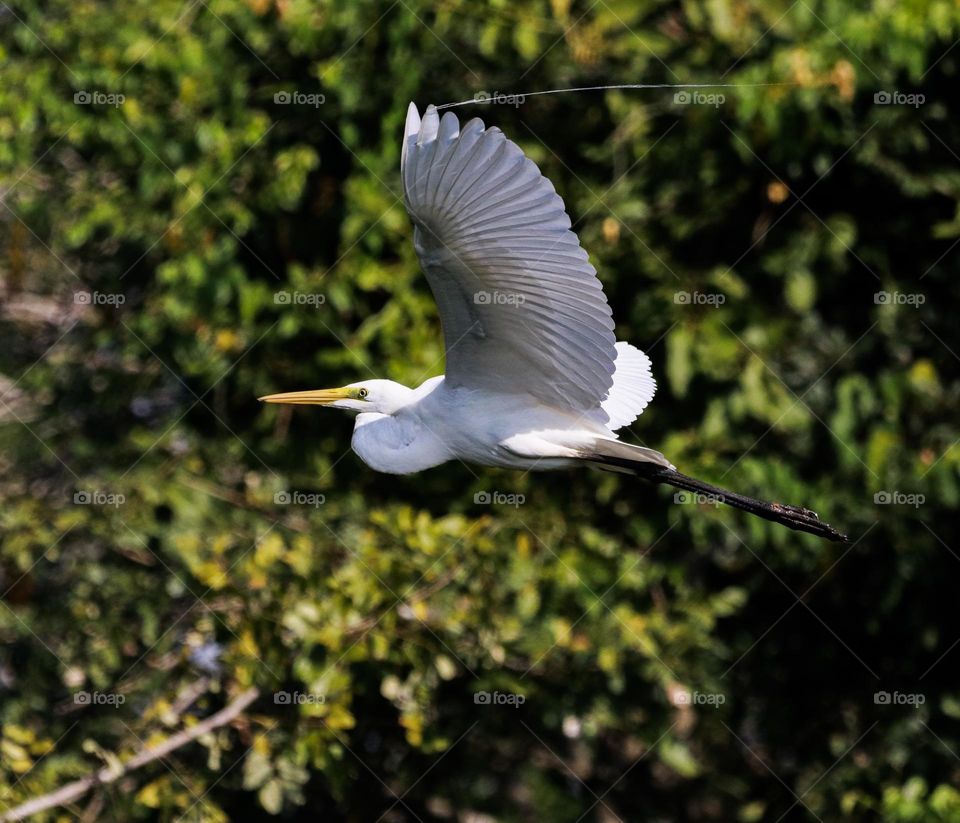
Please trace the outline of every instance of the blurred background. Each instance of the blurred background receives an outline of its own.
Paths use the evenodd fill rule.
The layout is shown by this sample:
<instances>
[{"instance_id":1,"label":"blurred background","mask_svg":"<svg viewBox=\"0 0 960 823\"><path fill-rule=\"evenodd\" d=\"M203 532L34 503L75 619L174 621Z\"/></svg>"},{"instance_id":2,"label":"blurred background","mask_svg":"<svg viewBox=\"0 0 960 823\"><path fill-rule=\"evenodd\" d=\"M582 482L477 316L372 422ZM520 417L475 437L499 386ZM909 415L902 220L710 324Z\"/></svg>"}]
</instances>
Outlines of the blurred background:
<instances>
[{"instance_id":1,"label":"blurred background","mask_svg":"<svg viewBox=\"0 0 960 823\"><path fill-rule=\"evenodd\" d=\"M960 185L960 9L955 2L537 0L347 1L55 0L0 5L0 763L0 810L8 810L103 768L107 779L32 820L557 821L960 820L960 663L958 482ZM454 110L500 127L536 161L560 192L611 300L618 334L650 353L660 392L624 438L663 450L681 470L744 493L811 507L855 540L834 545L621 476L589 472L524 475L449 465L412 478L375 475L348 450L352 419L324 410L263 407L257 395L385 377L413 385L444 370L440 327L400 198L400 139L406 106L467 100L482 92L494 101ZM742 83L742 88L597 92L521 98L500 96L566 86L632 83ZM176 735L177 747L118 778L117 766Z\"/></svg>"}]
</instances>

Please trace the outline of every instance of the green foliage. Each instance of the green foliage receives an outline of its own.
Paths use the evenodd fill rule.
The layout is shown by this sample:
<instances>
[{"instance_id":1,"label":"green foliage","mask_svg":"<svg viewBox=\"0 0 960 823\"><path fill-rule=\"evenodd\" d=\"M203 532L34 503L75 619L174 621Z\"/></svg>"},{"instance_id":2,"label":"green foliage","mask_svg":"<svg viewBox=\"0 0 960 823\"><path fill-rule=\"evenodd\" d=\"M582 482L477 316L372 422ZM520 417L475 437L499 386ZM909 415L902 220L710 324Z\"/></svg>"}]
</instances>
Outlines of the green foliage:
<instances>
[{"instance_id":1,"label":"green foliage","mask_svg":"<svg viewBox=\"0 0 960 823\"><path fill-rule=\"evenodd\" d=\"M132 755L210 716L251 685L262 694L239 718L73 805L36 819L225 820L272 814L288 819L398 820L761 819L960 820L956 606L960 374L955 322L960 189L956 95L960 10L950 0L775 2L400 2L97 3L56 1L3 7L0 175L0 804L11 807ZM627 437L660 448L683 470L741 491L813 507L858 541L839 548L712 505L675 505L673 495L615 475L482 472L455 463L409 479L374 475L348 451L351 421L332 412L259 406L258 394L383 376L413 385L443 370L442 335L399 196L400 134L407 103L464 101L475 93L635 82L771 84L724 90L720 105L679 103L670 89L529 97L519 106L462 107L515 138L555 183L605 284L622 338L650 352L661 391ZM924 94L922 105L875 104L875 93ZM519 506L476 504L477 492L523 495Z\"/></svg>"}]
</instances>

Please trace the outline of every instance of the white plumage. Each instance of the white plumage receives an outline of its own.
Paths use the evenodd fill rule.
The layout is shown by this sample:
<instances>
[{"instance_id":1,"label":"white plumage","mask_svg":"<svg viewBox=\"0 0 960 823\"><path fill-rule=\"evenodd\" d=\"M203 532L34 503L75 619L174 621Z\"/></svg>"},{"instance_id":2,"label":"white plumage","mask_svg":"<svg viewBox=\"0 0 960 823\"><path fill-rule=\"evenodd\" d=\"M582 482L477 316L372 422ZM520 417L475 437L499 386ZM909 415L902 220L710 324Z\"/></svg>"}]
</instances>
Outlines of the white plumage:
<instances>
[{"instance_id":1,"label":"white plumage","mask_svg":"<svg viewBox=\"0 0 960 823\"><path fill-rule=\"evenodd\" d=\"M466 386L505 393L523 392L555 407L583 411L598 405L612 385L615 354L612 315L595 272L571 227L561 198L532 161L496 127L485 130L479 118L469 121L461 132L456 116L448 111L441 119L431 106L421 121L412 103L408 113L402 159L402 178L406 206L415 226L414 245L437 302L443 325L447 354L446 379L451 386Z\"/></svg>"},{"instance_id":2,"label":"white plumage","mask_svg":"<svg viewBox=\"0 0 960 823\"><path fill-rule=\"evenodd\" d=\"M659 452L617 442L614 431L632 422L652 399L656 386L647 356L632 346L615 340L612 314L595 271L572 228L562 200L532 160L497 128L486 128L479 118L460 127L457 116L428 107L422 119L415 105L409 105L402 150L401 175L405 204L414 226L414 246L437 303L447 352L445 374L412 390L386 380L361 381L339 389L271 395L266 401L325 405L359 411L351 445L370 467L388 473L412 473L454 459L486 465L533 469L555 468L586 460L601 463L610 455L671 468Z\"/></svg>"},{"instance_id":3,"label":"white plumage","mask_svg":"<svg viewBox=\"0 0 960 823\"><path fill-rule=\"evenodd\" d=\"M620 341L616 345L616 357L613 384L607 397L601 404L602 410L607 414L609 427L613 432L630 424L639 416L653 398L656 390L656 382L652 375L649 357L643 352L628 343Z\"/></svg>"},{"instance_id":4,"label":"white plumage","mask_svg":"<svg viewBox=\"0 0 960 823\"><path fill-rule=\"evenodd\" d=\"M260 398L268 402L324 405L358 412L352 443L353 450L374 470L395 474L410 474L450 461L532 470L587 464L641 475L653 481L704 494L767 519L834 540L847 539L808 510L735 494L679 473L659 451L620 442L615 432L637 419L657 390L647 355L629 344L615 341L611 311L595 271L572 229L561 198L531 160L497 128L488 128L477 118L462 127L451 112L440 117L432 105L421 118L414 104L409 105L402 147L401 176L406 207L414 224L414 245L438 306L446 349L446 373L412 389L388 380L366 380L340 388L278 394Z\"/></svg>"}]
</instances>

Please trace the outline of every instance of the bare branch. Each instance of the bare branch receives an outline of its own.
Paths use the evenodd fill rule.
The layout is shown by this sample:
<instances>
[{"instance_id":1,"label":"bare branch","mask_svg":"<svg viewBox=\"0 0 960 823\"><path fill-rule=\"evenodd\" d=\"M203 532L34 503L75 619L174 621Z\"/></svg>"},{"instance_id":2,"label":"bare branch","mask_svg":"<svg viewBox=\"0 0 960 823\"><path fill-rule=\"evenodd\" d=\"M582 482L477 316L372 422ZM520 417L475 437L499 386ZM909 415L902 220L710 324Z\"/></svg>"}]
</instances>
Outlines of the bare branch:
<instances>
[{"instance_id":1,"label":"bare branch","mask_svg":"<svg viewBox=\"0 0 960 823\"><path fill-rule=\"evenodd\" d=\"M51 793L32 799L5 813L0 819L0 823L24 820L37 813L74 802L98 785L108 785L138 769L167 755L212 730L228 724L260 696L260 690L249 687L223 709L191 727L174 734L157 745L146 747L119 767L105 767L93 774L67 784Z\"/></svg>"}]
</instances>

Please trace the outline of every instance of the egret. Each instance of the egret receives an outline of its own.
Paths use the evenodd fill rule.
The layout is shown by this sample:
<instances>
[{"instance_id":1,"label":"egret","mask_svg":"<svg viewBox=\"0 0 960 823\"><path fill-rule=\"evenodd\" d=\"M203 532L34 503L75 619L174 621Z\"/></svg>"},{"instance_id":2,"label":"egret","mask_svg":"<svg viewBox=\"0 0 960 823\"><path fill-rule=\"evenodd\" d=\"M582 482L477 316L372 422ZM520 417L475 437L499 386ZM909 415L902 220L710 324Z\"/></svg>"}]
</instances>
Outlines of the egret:
<instances>
[{"instance_id":1,"label":"egret","mask_svg":"<svg viewBox=\"0 0 960 823\"><path fill-rule=\"evenodd\" d=\"M648 356L629 343L615 340L612 314L596 272L572 227L561 198L536 164L499 130L473 118L461 128L456 115L428 106L422 118L412 102L407 112L400 170L405 206L414 225L414 247L438 306L446 353L446 372L413 389L385 379L364 380L336 388L274 394L259 398L264 402L323 406L357 412L351 446L362 461L377 472L411 474L451 461L531 471L587 465L628 473L694 493L792 528L839 541L847 539L808 509L746 497L681 474L661 452L620 441L616 432L635 421L654 397L656 386Z\"/></svg>"}]
</instances>

